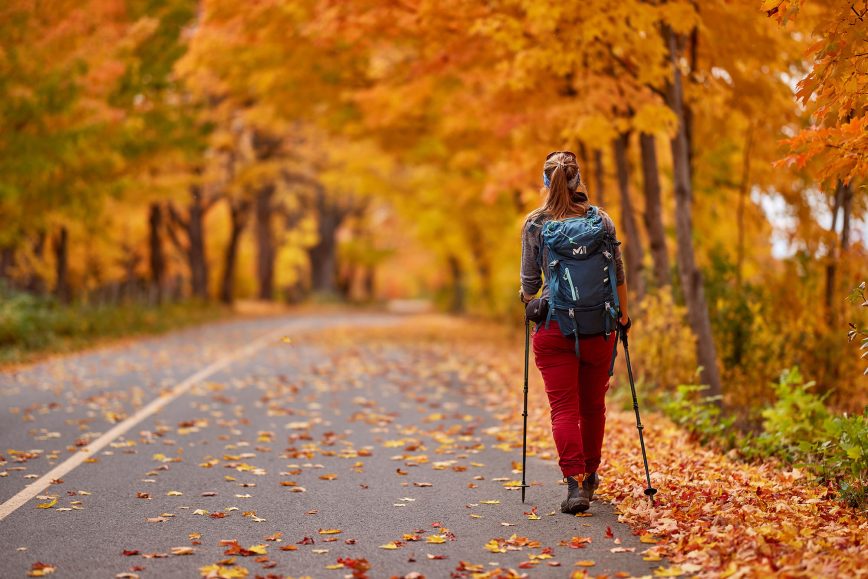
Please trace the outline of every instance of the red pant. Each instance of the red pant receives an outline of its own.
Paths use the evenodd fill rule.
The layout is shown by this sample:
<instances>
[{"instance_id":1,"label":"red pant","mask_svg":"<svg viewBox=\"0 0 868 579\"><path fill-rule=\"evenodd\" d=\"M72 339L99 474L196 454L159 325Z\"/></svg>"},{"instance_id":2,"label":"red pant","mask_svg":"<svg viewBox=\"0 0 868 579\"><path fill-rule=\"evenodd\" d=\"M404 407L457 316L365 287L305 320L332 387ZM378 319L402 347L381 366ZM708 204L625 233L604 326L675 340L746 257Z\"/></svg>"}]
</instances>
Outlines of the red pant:
<instances>
[{"instance_id":1,"label":"red pant","mask_svg":"<svg viewBox=\"0 0 868 579\"><path fill-rule=\"evenodd\" d=\"M559 465L564 476L596 472L600 463L606 416L605 395L609 387L609 371L613 350L616 345L616 334L612 332L607 341L603 335L580 339L580 358L576 357L574 336L563 337L556 321L551 320L548 330L541 324L533 336L533 350L536 364L542 375L551 408L552 432L559 456Z\"/></svg>"}]
</instances>

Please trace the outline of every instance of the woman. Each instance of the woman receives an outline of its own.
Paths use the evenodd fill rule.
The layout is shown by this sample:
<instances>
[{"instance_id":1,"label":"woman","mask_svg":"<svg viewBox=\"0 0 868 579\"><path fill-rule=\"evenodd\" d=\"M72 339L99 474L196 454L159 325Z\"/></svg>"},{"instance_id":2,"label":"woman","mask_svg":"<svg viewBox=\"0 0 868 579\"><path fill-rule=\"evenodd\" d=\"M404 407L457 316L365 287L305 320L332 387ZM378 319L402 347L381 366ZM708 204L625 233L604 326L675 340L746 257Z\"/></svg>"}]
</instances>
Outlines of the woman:
<instances>
[{"instance_id":1,"label":"woman","mask_svg":"<svg viewBox=\"0 0 868 579\"><path fill-rule=\"evenodd\" d=\"M609 386L610 370L617 338L602 333L590 335L564 336L555 316L547 323L538 323L533 336L533 350L536 364L542 375L551 409L552 430L559 457L559 464L568 486L568 495L561 505L562 512L573 514L587 510L600 481L596 471L600 463L605 423L605 395ZM541 298L548 299L549 285L543 281L541 264L549 262L546 249L541 242L541 232L545 222L583 216L592 210L580 174L575 154L568 152L553 152L546 159L543 172L545 201L542 206L529 214L523 228L520 297L525 304L541 289ZM618 300L620 304L620 326L624 332L631 323L627 314L627 286L619 247L615 243L614 250ZM599 211L604 227L614 240L615 224L605 212Z\"/></svg>"}]
</instances>

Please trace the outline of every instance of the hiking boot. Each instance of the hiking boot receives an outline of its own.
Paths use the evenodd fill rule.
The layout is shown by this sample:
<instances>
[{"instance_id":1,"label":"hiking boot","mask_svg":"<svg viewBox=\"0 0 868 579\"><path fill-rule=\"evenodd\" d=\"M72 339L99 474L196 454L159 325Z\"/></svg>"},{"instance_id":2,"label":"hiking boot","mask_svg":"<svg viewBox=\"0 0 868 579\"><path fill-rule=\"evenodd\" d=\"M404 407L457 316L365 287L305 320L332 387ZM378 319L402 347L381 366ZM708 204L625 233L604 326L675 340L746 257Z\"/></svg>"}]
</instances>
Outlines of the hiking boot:
<instances>
[{"instance_id":1,"label":"hiking boot","mask_svg":"<svg viewBox=\"0 0 868 579\"><path fill-rule=\"evenodd\" d=\"M586 474L584 479L582 483L582 491L587 497L589 504L593 497L594 493L599 486L600 481L600 477L595 472L590 474Z\"/></svg>"},{"instance_id":2,"label":"hiking boot","mask_svg":"<svg viewBox=\"0 0 868 579\"><path fill-rule=\"evenodd\" d=\"M580 482L584 475L578 475L566 477L568 489L568 495L561 505L561 512L565 513L574 514L586 511L589 507L589 502L588 494L581 485Z\"/></svg>"}]
</instances>

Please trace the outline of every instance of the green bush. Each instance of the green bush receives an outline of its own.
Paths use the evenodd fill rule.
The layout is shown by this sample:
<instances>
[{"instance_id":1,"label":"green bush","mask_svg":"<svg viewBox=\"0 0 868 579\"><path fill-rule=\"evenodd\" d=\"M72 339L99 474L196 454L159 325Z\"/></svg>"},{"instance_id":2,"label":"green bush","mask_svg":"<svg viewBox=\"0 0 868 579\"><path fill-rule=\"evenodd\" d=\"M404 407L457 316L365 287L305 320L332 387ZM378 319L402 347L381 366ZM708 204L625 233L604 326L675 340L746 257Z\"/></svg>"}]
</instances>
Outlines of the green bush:
<instances>
[{"instance_id":1,"label":"green bush","mask_svg":"<svg viewBox=\"0 0 868 579\"><path fill-rule=\"evenodd\" d=\"M760 460L772 456L786 463L805 468L817 476L820 482L834 482L842 501L855 508L868 507L868 407L859 415L835 415L829 412L824 402L827 396L813 393L814 382L805 382L798 368L783 370L774 388L775 402L760 412L761 428L758 432L741 431L733 427L735 418L723 415L717 403L719 397L701 396L707 386L690 384L678 386L673 396L661 403L661 410L675 422L690 432L703 444L711 443L725 450L736 449L741 458L748 461Z\"/></svg>"},{"instance_id":2,"label":"green bush","mask_svg":"<svg viewBox=\"0 0 868 579\"><path fill-rule=\"evenodd\" d=\"M821 458L820 476L826 480L834 480L837 484L841 498L851 506L856 507L868 504L868 449L868 406L861 415L834 416L828 419L824 425L829 440L818 443L815 450Z\"/></svg>"},{"instance_id":3,"label":"green bush","mask_svg":"<svg viewBox=\"0 0 868 579\"><path fill-rule=\"evenodd\" d=\"M225 308L217 305L192 301L151 306L133 303L110 306L62 305L52 298L12 291L0 285L0 363L21 362L32 358L35 353L49 351L70 351L88 345L100 339L147 333L155 333L186 325L208 321L228 312Z\"/></svg>"},{"instance_id":4,"label":"green bush","mask_svg":"<svg viewBox=\"0 0 868 579\"><path fill-rule=\"evenodd\" d=\"M705 444L711 441L722 441L732 445L733 418L723 416L719 404L720 396L702 396L702 392L708 389L707 385L683 384L676 387L675 393L669 398L663 401L661 405L663 412L678 424L696 436L701 443Z\"/></svg>"},{"instance_id":5,"label":"green bush","mask_svg":"<svg viewBox=\"0 0 868 579\"><path fill-rule=\"evenodd\" d=\"M798 368L783 370L778 381L773 387L776 401L772 406L762 411L762 433L752 441L752 445L759 446L767 455L774 455L792 463L810 454L816 445L828 439L828 434L823 425L831 417L824 402L826 395L820 396L810 391L816 384L812 381L805 383Z\"/></svg>"}]
</instances>

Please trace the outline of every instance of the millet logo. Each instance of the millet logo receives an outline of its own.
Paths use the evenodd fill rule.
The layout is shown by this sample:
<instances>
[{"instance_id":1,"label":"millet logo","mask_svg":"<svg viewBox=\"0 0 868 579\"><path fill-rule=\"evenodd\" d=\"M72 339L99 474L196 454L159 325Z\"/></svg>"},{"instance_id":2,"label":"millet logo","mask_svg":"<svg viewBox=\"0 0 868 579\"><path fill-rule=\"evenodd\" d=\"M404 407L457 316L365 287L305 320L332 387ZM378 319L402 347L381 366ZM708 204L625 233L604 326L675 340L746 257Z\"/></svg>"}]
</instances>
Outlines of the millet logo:
<instances>
[{"instance_id":1,"label":"millet logo","mask_svg":"<svg viewBox=\"0 0 868 579\"><path fill-rule=\"evenodd\" d=\"M572 252L573 255L586 255L587 253L587 246L580 246L578 247L573 249Z\"/></svg>"}]
</instances>

